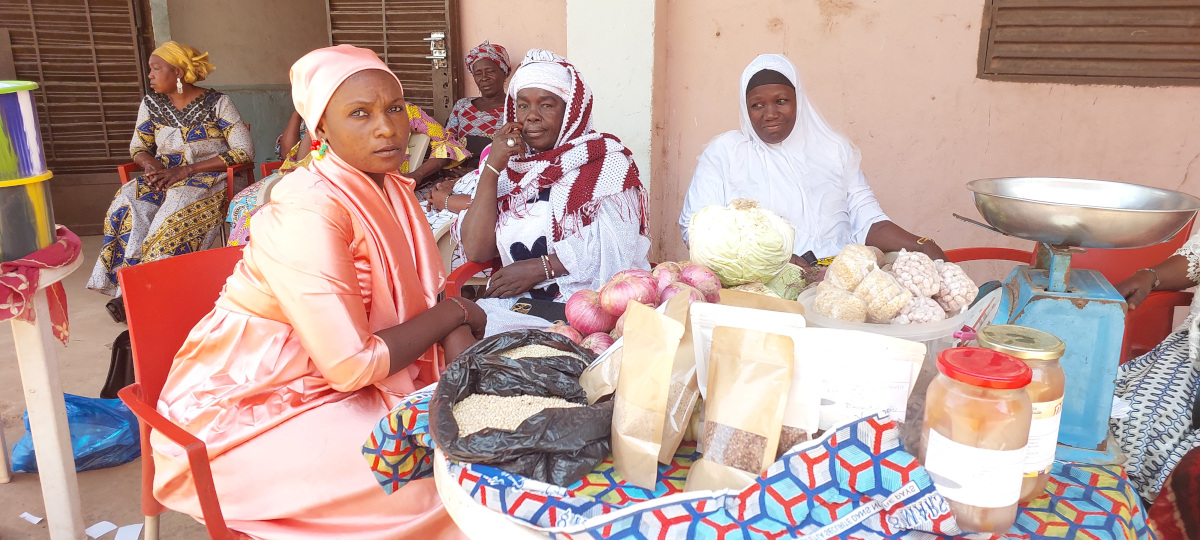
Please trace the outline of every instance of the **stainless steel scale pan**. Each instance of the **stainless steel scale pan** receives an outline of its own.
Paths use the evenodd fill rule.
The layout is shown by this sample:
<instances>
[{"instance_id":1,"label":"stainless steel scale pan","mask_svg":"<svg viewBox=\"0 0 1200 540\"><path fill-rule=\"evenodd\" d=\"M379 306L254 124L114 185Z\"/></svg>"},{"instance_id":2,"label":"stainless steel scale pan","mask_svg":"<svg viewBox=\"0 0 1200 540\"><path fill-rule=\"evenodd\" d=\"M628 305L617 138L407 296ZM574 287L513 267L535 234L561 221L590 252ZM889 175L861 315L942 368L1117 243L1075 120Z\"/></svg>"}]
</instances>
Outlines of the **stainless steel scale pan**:
<instances>
[{"instance_id":1,"label":"stainless steel scale pan","mask_svg":"<svg viewBox=\"0 0 1200 540\"><path fill-rule=\"evenodd\" d=\"M1101 249L1142 247L1157 244L1173 237L1200 211L1200 199L1180 192L1125 183L1067 178L997 178L972 181L966 185L973 192L976 206L981 215L999 233L1052 245Z\"/></svg>"}]
</instances>

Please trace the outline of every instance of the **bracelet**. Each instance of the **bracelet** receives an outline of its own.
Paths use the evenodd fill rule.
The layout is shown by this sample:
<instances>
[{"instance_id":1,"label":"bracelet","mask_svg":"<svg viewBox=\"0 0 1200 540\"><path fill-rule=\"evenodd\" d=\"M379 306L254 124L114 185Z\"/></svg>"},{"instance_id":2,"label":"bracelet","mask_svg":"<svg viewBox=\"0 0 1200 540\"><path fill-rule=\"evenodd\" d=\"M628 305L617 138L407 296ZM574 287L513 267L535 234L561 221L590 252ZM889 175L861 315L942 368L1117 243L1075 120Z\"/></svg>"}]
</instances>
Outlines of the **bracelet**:
<instances>
[{"instance_id":1,"label":"bracelet","mask_svg":"<svg viewBox=\"0 0 1200 540\"><path fill-rule=\"evenodd\" d=\"M545 275L545 280L549 280L552 278L548 262L548 257L542 255L541 260Z\"/></svg>"},{"instance_id":2,"label":"bracelet","mask_svg":"<svg viewBox=\"0 0 1200 540\"><path fill-rule=\"evenodd\" d=\"M1158 288L1161 282L1160 281L1159 274L1154 269L1150 268L1144 268L1138 271L1148 271L1154 275L1155 279L1152 289Z\"/></svg>"},{"instance_id":3,"label":"bracelet","mask_svg":"<svg viewBox=\"0 0 1200 540\"><path fill-rule=\"evenodd\" d=\"M928 242L932 240L930 237L922 237L917 240L917 245L923 245Z\"/></svg>"},{"instance_id":4,"label":"bracelet","mask_svg":"<svg viewBox=\"0 0 1200 540\"><path fill-rule=\"evenodd\" d=\"M449 211L449 204L452 193L448 193L445 199L443 211Z\"/></svg>"},{"instance_id":5,"label":"bracelet","mask_svg":"<svg viewBox=\"0 0 1200 540\"><path fill-rule=\"evenodd\" d=\"M485 167L491 170L497 174L497 176L501 176L501 171L500 171L494 167L489 163L485 162Z\"/></svg>"},{"instance_id":6,"label":"bracelet","mask_svg":"<svg viewBox=\"0 0 1200 540\"><path fill-rule=\"evenodd\" d=\"M469 312L463 303L462 300L457 297L448 298L458 305L462 309L464 316L464 320L462 324L469 325Z\"/></svg>"}]
</instances>

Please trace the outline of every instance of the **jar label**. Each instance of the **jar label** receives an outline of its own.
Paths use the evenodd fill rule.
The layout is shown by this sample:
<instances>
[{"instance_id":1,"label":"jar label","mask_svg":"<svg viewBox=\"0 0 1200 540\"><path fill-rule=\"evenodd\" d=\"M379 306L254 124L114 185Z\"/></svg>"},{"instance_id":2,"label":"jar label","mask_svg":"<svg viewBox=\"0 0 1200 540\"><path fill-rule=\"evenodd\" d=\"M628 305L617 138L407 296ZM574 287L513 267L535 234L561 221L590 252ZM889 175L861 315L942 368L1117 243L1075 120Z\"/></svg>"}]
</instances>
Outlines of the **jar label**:
<instances>
[{"instance_id":1,"label":"jar label","mask_svg":"<svg viewBox=\"0 0 1200 540\"><path fill-rule=\"evenodd\" d=\"M1054 461L1061 418L1063 398L1045 402L1036 402L1032 404L1033 415L1027 448L1024 470L1024 477L1034 477L1050 471Z\"/></svg>"},{"instance_id":2,"label":"jar label","mask_svg":"<svg viewBox=\"0 0 1200 540\"><path fill-rule=\"evenodd\" d=\"M930 428L927 442L925 466L938 491L943 497L966 505L985 508L1003 508L1016 504L1019 498L1023 479L1022 471L1026 452L1025 447L1013 450L991 450L976 448L956 442Z\"/></svg>"}]
</instances>

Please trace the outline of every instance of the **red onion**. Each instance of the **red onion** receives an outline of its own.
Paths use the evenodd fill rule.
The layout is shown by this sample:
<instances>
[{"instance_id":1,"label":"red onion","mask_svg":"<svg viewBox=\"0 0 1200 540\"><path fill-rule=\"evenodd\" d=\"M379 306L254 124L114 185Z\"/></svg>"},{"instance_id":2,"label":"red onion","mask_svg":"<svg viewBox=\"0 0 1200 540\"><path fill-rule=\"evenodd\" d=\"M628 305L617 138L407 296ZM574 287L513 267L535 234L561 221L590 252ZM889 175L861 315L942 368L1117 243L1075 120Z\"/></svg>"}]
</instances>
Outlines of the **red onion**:
<instances>
[{"instance_id":1,"label":"red onion","mask_svg":"<svg viewBox=\"0 0 1200 540\"><path fill-rule=\"evenodd\" d=\"M655 267L652 271L652 275L657 279L658 292L661 294L666 287L672 283L679 282L682 269L676 262L664 262Z\"/></svg>"},{"instance_id":2,"label":"red onion","mask_svg":"<svg viewBox=\"0 0 1200 540\"><path fill-rule=\"evenodd\" d=\"M650 271L641 269L637 269L633 269L623 270L616 273L611 281L615 280L619 278L630 276L643 277L653 277L653 275Z\"/></svg>"},{"instance_id":3,"label":"red onion","mask_svg":"<svg viewBox=\"0 0 1200 540\"><path fill-rule=\"evenodd\" d=\"M657 306L658 293L656 280L649 272L642 270L627 270L618 273L606 284L599 291L601 305L608 314L617 317L623 315L630 301L634 301L653 307Z\"/></svg>"},{"instance_id":4,"label":"red onion","mask_svg":"<svg viewBox=\"0 0 1200 540\"><path fill-rule=\"evenodd\" d=\"M567 321L571 327L585 335L594 333L611 331L615 325L617 318L609 314L601 307L598 292L590 290L581 290L571 295L566 304L565 310Z\"/></svg>"},{"instance_id":5,"label":"red onion","mask_svg":"<svg viewBox=\"0 0 1200 540\"><path fill-rule=\"evenodd\" d=\"M612 346L615 340L607 333L600 332L591 334L584 338L580 344L582 348L589 349L597 355L603 354L608 348Z\"/></svg>"},{"instance_id":6,"label":"red onion","mask_svg":"<svg viewBox=\"0 0 1200 540\"><path fill-rule=\"evenodd\" d=\"M617 320L614 328L610 334L614 339L620 339L623 335L623 331L625 320L625 316L623 313Z\"/></svg>"},{"instance_id":7,"label":"red onion","mask_svg":"<svg viewBox=\"0 0 1200 540\"><path fill-rule=\"evenodd\" d=\"M544 331L559 334L566 337L578 345L582 341L583 335L577 330L563 323L557 323Z\"/></svg>"},{"instance_id":8,"label":"red onion","mask_svg":"<svg viewBox=\"0 0 1200 540\"><path fill-rule=\"evenodd\" d=\"M699 264L690 264L683 267L681 274L681 281L699 290L704 296L707 301L711 303L719 303L720 299L719 293L721 286L720 281L716 274L706 267Z\"/></svg>"},{"instance_id":9,"label":"red onion","mask_svg":"<svg viewBox=\"0 0 1200 540\"><path fill-rule=\"evenodd\" d=\"M667 286L662 292L660 298L660 304L666 303L671 298L677 294L685 293L690 294L691 302L706 302L705 295L695 288L684 283L674 283Z\"/></svg>"}]
</instances>

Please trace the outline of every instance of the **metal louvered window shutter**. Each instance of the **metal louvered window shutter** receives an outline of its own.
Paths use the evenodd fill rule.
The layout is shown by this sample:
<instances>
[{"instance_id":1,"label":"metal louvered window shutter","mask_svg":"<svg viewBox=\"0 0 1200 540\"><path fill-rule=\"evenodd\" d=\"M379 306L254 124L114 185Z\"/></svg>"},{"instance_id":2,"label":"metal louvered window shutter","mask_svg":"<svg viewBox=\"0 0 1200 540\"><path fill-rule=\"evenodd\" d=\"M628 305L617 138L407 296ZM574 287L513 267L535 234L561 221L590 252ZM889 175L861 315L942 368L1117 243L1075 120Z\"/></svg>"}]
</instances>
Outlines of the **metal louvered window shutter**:
<instances>
[{"instance_id":1,"label":"metal louvered window shutter","mask_svg":"<svg viewBox=\"0 0 1200 540\"><path fill-rule=\"evenodd\" d=\"M458 76L461 58L456 31L456 2L452 0L328 0L329 28L332 45L347 44L374 50L401 80L407 101L424 109L440 122L446 121L459 91ZM431 42L428 38L435 33L444 34L445 60L441 62L431 58Z\"/></svg>"},{"instance_id":2,"label":"metal louvered window shutter","mask_svg":"<svg viewBox=\"0 0 1200 540\"><path fill-rule=\"evenodd\" d=\"M986 0L978 72L980 78L997 80L1086 84L1162 85L1200 85L1200 0Z\"/></svg>"},{"instance_id":3,"label":"metal louvered window shutter","mask_svg":"<svg viewBox=\"0 0 1200 540\"><path fill-rule=\"evenodd\" d=\"M146 6L142 0L0 0L0 28L7 29L17 78L38 83L40 87L35 94L48 166L56 173L111 173L116 165L130 161L128 150L139 104L145 92L145 60L148 53L148 28L142 28Z\"/></svg>"}]
</instances>

